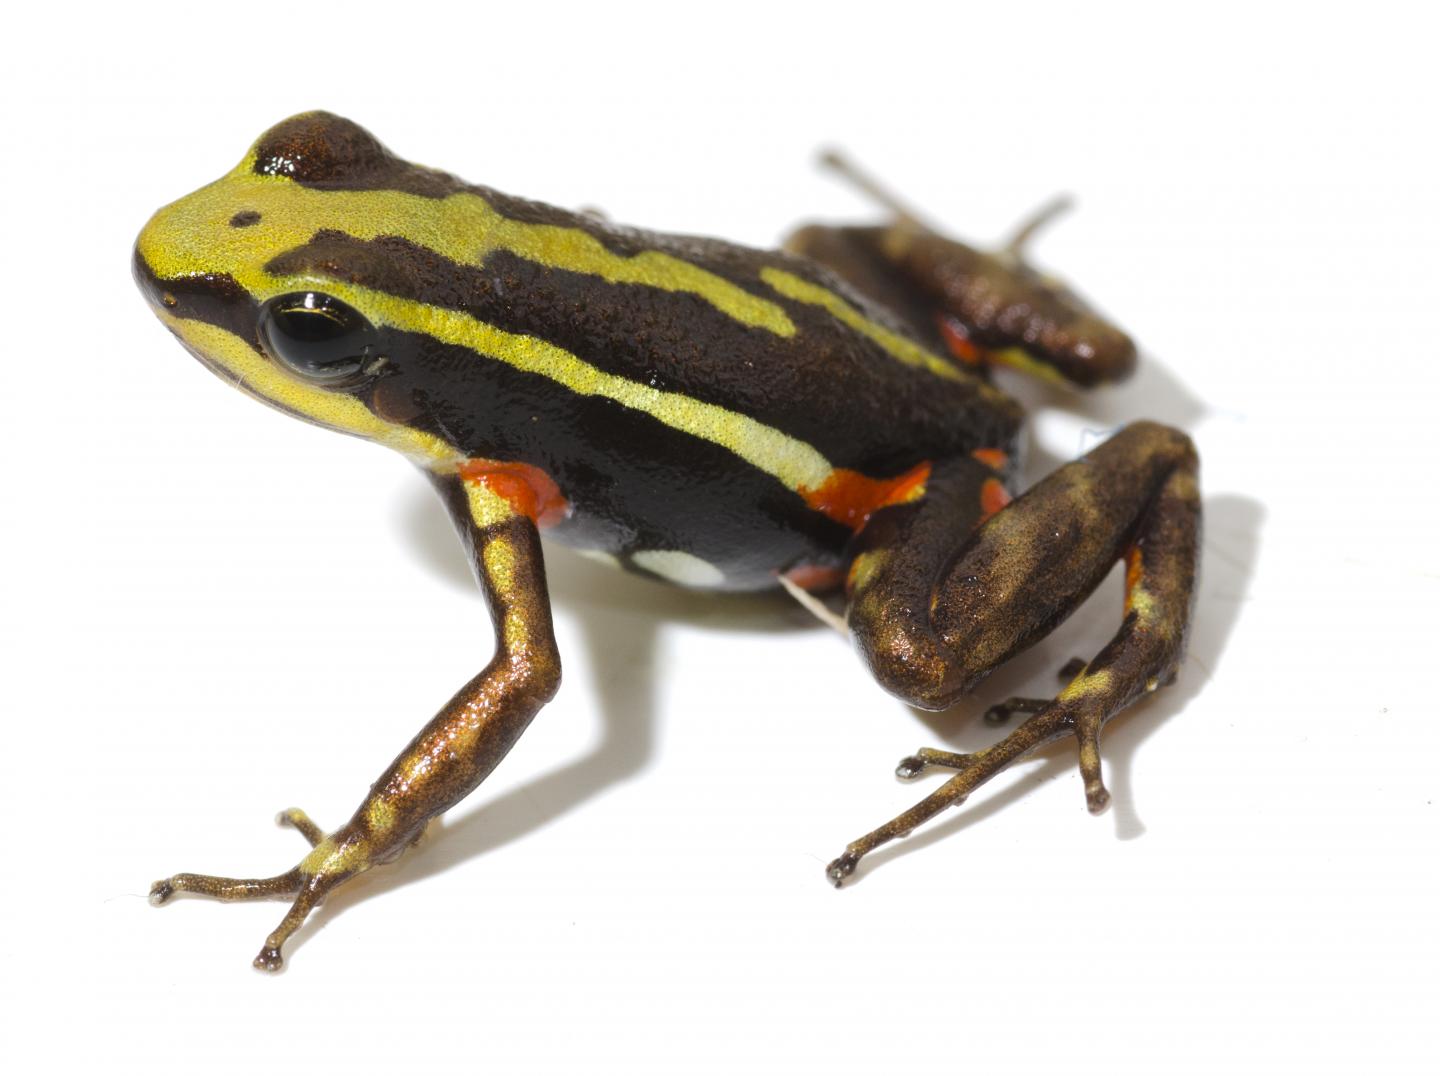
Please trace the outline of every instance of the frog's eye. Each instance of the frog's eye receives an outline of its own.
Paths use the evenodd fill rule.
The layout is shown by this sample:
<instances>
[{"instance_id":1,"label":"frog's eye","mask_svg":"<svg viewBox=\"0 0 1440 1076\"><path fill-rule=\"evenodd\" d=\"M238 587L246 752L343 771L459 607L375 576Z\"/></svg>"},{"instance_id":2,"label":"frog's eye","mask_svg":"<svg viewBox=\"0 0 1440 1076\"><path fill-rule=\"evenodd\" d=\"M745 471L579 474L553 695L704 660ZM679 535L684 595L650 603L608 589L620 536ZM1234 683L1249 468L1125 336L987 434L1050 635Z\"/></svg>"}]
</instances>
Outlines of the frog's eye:
<instances>
[{"instance_id":1,"label":"frog's eye","mask_svg":"<svg viewBox=\"0 0 1440 1076\"><path fill-rule=\"evenodd\" d=\"M375 329L362 314L331 296L316 292L297 292L276 297L265 304L260 313L258 328L261 344L270 355L299 376L316 383L333 383L351 379L361 372L375 356L377 344Z\"/></svg>"}]
</instances>

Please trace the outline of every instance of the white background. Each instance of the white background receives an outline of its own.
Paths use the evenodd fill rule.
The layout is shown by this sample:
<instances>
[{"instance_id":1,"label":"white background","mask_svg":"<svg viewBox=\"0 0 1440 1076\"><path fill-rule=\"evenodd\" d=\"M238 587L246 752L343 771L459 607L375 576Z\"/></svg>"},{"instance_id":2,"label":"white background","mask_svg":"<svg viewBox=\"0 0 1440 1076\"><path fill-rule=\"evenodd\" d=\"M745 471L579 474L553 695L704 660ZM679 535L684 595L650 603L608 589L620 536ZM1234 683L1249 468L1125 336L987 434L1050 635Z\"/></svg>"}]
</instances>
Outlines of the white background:
<instances>
[{"instance_id":1,"label":"white background","mask_svg":"<svg viewBox=\"0 0 1440 1076\"><path fill-rule=\"evenodd\" d=\"M1436 486L1437 226L1433 37L1388 6L918 4L513 6L117 5L124 13L10 16L4 69L3 702L6 767L0 1061L9 1072L466 1071L470 1072L1436 1072L1437 928ZM290 945L287 971L267 978L248 965L282 905L146 904L148 882L176 870L273 874L298 860L302 843L270 819L292 803L338 825L396 750L489 655L489 621L433 495L398 457L272 414L212 378L169 339L127 279L130 243L151 210L226 172L269 124L314 106L352 116L405 156L498 188L651 226L773 245L798 220L867 218L864 200L812 166L817 146L839 143L953 232L988 243L1058 190L1080 202L1034 249L1136 334L1148 363L1131 384L1085 398L1012 386L1035 409L1031 478L1133 416L1178 423L1199 441L1208 521L1192 658L1179 683L1106 730L1112 812L1089 818L1068 744L1023 765L831 891L821 868L851 840L921 795L889 777L896 759L923 744L971 748L994 738L977 714L1004 694L1053 690L1058 665L1103 643L1119 615L1115 579L1056 637L948 715L918 715L879 691L840 639L782 601L708 599L629 579L556 550L549 563L567 683L506 762L420 852L343 890Z\"/></svg>"}]
</instances>

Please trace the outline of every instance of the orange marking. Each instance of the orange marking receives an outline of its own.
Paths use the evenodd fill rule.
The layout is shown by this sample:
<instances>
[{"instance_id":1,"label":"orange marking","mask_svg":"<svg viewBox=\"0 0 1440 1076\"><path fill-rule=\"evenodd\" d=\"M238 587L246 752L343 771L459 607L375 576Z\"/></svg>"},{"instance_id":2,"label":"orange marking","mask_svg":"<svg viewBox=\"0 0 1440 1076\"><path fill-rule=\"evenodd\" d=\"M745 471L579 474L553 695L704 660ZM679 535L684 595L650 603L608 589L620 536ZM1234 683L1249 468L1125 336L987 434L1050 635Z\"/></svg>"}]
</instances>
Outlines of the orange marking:
<instances>
[{"instance_id":1,"label":"orange marking","mask_svg":"<svg viewBox=\"0 0 1440 1076\"><path fill-rule=\"evenodd\" d=\"M525 516L543 528L558 524L568 515L570 507L557 485L546 472L529 464L478 459L470 459L460 466L459 473L464 481L480 485L506 500L517 513Z\"/></svg>"},{"instance_id":2,"label":"orange marking","mask_svg":"<svg viewBox=\"0 0 1440 1076\"><path fill-rule=\"evenodd\" d=\"M1005 451L995 448L982 448L973 451L971 454L973 458L996 471L1003 471L1009 462L1009 456Z\"/></svg>"},{"instance_id":3,"label":"orange marking","mask_svg":"<svg viewBox=\"0 0 1440 1076\"><path fill-rule=\"evenodd\" d=\"M799 565L784 573L785 578L807 591L815 592L832 590L842 583L844 574L840 568L815 565Z\"/></svg>"},{"instance_id":4,"label":"orange marking","mask_svg":"<svg viewBox=\"0 0 1440 1076\"><path fill-rule=\"evenodd\" d=\"M810 507L831 519L855 531L861 529L875 511L883 507L915 500L922 496L931 470L930 462L923 462L895 478L874 479L852 470L836 468L820 487L809 489L800 489L800 493Z\"/></svg>"},{"instance_id":5,"label":"orange marking","mask_svg":"<svg viewBox=\"0 0 1440 1076\"><path fill-rule=\"evenodd\" d=\"M1125 553L1126 567L1126 589L1125 612L1129 614L1133 603L1133 594L1142 582L1144 571L1143 558L1140 548L1133 547Z\"/></svg>"},{"instance_id":6,"label":"orange marking","mask_svg":"<svg viewBox=\"0 0 1440 1076\"><path fill-rule=\"evenodd\" d=\"M985 362L984 353L972 342L964 325L952 316L944 313L937 315L937 324L942 337L952 355L966 365L979 366Z\"/></svg>"},{"instance_id":7,"label":"orange marking","mask_svg":"<svg viewBox=\"0 0 1440 1076\"><path fill-rule=\"evenodd\" d=\"M1002 483L997 479L991 478L985 480L981 487L980 495L981 509L981 522L985 521L998 512L1011 502L1011 496Z\"/></svg>"}]
</instances>

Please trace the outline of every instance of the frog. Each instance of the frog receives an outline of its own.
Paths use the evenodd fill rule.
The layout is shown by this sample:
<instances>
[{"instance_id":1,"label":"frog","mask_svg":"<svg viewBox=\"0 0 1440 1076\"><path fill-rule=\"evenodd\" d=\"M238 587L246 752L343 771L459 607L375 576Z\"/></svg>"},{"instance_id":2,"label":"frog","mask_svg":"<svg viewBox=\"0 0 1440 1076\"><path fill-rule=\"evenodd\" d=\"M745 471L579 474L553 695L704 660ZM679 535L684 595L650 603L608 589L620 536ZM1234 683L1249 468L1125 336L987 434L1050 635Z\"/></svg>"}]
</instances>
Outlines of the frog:
<instances>
[{"instance_id":1,"label":"frog","mask_svg":"<svg viewBox=\"0 0 1440 1076\"><path fill-rule=\"evenodd\" d=\"M419 466L450 514L489 606L495 652L381 772L350 819L329 832L293 807L278 816L311 846L294 868L263 879L180 873L153 883L149 898L157 906L184 892L227 901L276 898L291 904L253 961L262 971L282 968L286 941L334 889L397 857L487 778L559 688L561 674L540 536L634 573L706 593L787 590L841 627L876 683L908 705L938 712L973 694L988 674L1052 631L1124 562L1124 611L1112 639L1091 658L1072 661L1053 697L1004 699L985 713L996 725L1024 717L989 747L968 754L925 748L900 760L899 778L940 771L946 780L904 812L848 844L824 874L838 888L867 854L953 807L1018 760L1052 741L1072 739L1089 810L1106 809L1100 730L1130 705L1174 680L1183 661L1195 595L1201 515L1197 450L1182 430L1137 420L1023 490L1019 464L1024 412L993 374L1001 366L1080 389L1121 381L1136 367L1137 345L1061 281L1032 267L1024 245L1053 211L1037 214L1002 248L989 252L943 235L837 156L829 161L883 202L878 223L803 225L775 251L618 225L597 211L570 211L509 195L400 158L360 125L327 112L304 112L269 128L223 178L155 212L133 245L132 272L149 306L187 352L241 391L288 415L395 449Z\"/></svg>"}]
</instances>

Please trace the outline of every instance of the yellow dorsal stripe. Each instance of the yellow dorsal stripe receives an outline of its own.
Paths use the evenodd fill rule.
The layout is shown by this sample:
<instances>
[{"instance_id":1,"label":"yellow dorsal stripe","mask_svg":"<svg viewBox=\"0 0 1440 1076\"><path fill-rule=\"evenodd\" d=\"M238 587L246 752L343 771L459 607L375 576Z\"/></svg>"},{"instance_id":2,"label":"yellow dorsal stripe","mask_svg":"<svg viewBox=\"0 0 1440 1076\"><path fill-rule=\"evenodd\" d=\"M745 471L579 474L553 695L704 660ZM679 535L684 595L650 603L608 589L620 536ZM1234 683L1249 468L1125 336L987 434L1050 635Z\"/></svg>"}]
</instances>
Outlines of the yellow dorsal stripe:
<instances>
[{"instance_id":1,"label":"yellow dorsal stripe","mask_svg":"<svg viewBox=\"0 0 1440 1076\"><path fill-rule=\"evenodd\" d=\"M950 380L968 380L952 364L905 337L865 317L852 305L826 288L774 267L766 267L761 272L761 279L778 293L793 300L821 307L842 323L871 339L893 357L908 365Z\"/></svg>"},{"instance_id":2,"label":"yellow dorsal stripe","mask_svg":"<svg viewBox=\"0 0 1440 1076\"><path fill-rule=\"evenodd\" d=\"M601 396L650 415L667 426L723 447L798 492L821 488L834 469L814 447L738 412L605 372L566 350L537 338L504 331L467 315L341 281L322 272L275 275L264 269L276 256L307 244L320 231L337 231L362 241L397 236L457 263L478 268L492 250L505 250L534 263L595 276L613 283L632 283L696 295L736 321L789 338L798 331L783 307L684 260L654 251L627 257L614 254L582 229L526 223L504 217L479 195L463 191L437 200L393 190L363 191L313 190L284 177L254 174L254 151L230 175L156 213L141 235L136 248L159 279L227 275L260 303L285 292L319 286L366 313L375 324L427 335L546 378L577 394ZM258 354L246 341L212 325L166 317L167 323L198 353L256 395L322 424L384 443L437 470L453 469L461 460L458 449L433 436L379 419L353 397L308 385ZM952 379L962 377L951 365L906 338L871 321L833 292L773 267L762 270L762 280L784 298L818 306L904 363ZM230 225L240 210L255 216L247 226Z\"/></svg>"},{"instance_id":3,"label":"yellow dorsal stripe","mask_svg":"<svg viewBox=\"0 0 1440 1076\"><path fill-rule=\"evenodd\" d=\"M157 275L170 278L209 273L228 273L239 278L244 268L261 266L280 253L302 246L323 230L336 230L363 241L391 235L403 238L464 266L479 267L491 251L503 250L547 267L596 276L610 283L639 284L668 291L694 294L738 322L788 338L797 328L781 306L682 259L651 250L627 257L608 251L596 238L577 228L521 222L504 217L479 195L462 191L437 200L393 190L359 191L314 190L281 176L257 175L250 171L253 155L227 177L159 211L140 240L140 251ZM246 228L228 227L229 218L241 207L259 213L259 220Z\"/></svg>"}]
</instances>

